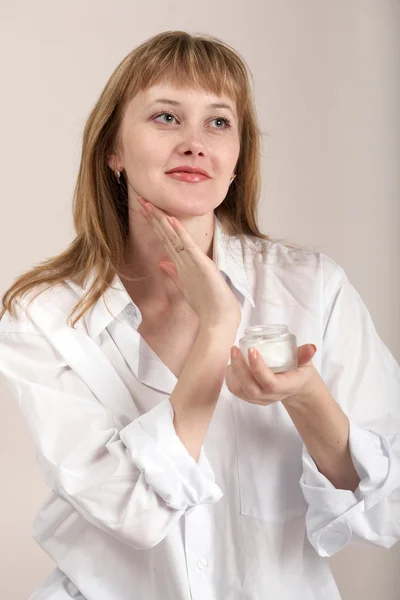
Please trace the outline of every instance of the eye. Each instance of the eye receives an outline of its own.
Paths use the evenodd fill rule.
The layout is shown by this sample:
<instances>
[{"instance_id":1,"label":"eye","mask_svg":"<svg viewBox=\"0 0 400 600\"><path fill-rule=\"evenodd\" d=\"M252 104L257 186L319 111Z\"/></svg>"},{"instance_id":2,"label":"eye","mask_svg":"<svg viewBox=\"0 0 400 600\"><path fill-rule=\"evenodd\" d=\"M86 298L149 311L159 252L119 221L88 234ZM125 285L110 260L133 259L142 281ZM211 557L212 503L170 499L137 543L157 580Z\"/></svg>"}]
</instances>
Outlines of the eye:
<instances>
[{"instance_id":1,"label":"eye","mask_svg":"<svg viewBox=\"0 0 400 600\"><path fill-rule=\"evenodd\" d=\"M224 127L219 126L215 128L217 129L227 129L231 127L231 123L229 119L224 117L216 117L210 120L212 121L216 121L224 124ZM167 111L163 111L165 112L160 113L154 117L154 120L158 119L161 117L169 117L170 119L166 121L165 119L164 122L166 124L172 123L172 119L176 119L175 115Z\"/></svg>"},{"instance_id":2,"label":"eye","mask_svg":"<svg viewBox=\"0 0 400 600\"><path fill-rule=\"evenodd\" d=\"M217 117L213 119L213 121L217 121L222 122L225 124L225 128L224 126L223 129L226 129L231 127L231 123L229 119L220 117ZM217 127L217 129L221 129L221 127Z\"/></svg>"},{"instance_id":3,"label":"eye","mask_svg":"<svg viewBox=\"0 0 400 600\"><path fill-rule=\"evenodd\" d=\"M158 117L166 116L170 117L174 119L177 118L171 113L168 112L164 112L159 114L154 118L156 119L160 118ZM172 121L167 121L167 123L169 123Z\"/></svg>"}]
</instances>

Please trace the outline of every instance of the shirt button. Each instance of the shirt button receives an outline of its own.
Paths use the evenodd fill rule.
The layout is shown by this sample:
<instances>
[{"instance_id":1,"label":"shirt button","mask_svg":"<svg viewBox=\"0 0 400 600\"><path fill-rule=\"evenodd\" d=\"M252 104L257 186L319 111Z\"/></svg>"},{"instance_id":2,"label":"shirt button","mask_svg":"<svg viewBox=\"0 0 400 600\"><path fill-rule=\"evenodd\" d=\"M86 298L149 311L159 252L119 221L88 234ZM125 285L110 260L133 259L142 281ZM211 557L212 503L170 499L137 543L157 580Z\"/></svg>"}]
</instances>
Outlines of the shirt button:
<instances>
[{"instance_id":1,"label":"shirt button","mask_svg":"<svg viewBox=\"0 0 400 600\"><path fill-rule=\"evenodd\" d=\"M132 304L128 304L125 309L125 313L130 316L134 316L136 312L135 308Z\"/></svg>"},{"instance_id":2,"label":"shirt button","mask_svg":"<svg viewBox=\"0 0 400 600\"><path fill-rule=\"evenodd\" d=\"M197 567L200 569L202 569L208 566L208 563L206 559L199 559L197 562Z\"/></svg>"}]
</instances>

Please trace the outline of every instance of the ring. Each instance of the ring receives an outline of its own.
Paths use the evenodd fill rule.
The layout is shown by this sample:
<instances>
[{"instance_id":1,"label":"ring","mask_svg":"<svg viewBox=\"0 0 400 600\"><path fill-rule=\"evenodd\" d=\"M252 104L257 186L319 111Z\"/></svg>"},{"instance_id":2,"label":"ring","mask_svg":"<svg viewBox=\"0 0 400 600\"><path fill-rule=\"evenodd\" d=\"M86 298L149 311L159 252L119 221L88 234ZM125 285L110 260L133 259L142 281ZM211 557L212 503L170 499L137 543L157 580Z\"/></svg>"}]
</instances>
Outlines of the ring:
<instances>
[{"instance_id":1,"label":"ring","mask_svg":"<svg viewBox=\"0 0 400 600\"><path fill-rule=\"evenodd\" d=\"M184 246L182 244L180 245L179 246L175 248L176 252L182 252L180 251L184 250Z\"/></svg>"}]
</instances>

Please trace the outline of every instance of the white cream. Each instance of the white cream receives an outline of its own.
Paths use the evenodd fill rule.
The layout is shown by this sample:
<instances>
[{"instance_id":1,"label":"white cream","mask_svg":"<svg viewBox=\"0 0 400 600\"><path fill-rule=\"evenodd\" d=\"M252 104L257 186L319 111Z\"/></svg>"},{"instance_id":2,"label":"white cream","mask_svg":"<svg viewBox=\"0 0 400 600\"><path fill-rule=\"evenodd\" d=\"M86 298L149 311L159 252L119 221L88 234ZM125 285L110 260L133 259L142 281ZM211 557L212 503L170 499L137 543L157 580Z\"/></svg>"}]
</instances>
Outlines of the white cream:
<instances>
[{"instance_id":1,"label":"white cream","mask_svg":"<svg viewBox=\"0 0 400 600\"><path fill-rule=\"evenodd\" d=\"M248 349L253 347L258 351L269 368L276 373L298 368L297 351L297 343L295 335L291 334L286 325L276 324L278 325L260 325L249 327L245 329L245 336L239 340L239 347L246 362L249 366L248 355Z\"/></svg>"}]
</instances>

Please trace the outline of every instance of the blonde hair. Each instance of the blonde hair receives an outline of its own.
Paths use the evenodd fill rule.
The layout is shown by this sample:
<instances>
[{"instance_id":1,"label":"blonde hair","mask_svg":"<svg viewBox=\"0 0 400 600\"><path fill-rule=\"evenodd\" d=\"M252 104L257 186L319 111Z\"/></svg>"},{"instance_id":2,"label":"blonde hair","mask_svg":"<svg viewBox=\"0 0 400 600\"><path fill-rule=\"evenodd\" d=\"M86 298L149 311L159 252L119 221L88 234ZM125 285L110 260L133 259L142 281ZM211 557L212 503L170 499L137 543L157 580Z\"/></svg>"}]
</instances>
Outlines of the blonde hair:
<instances>
[{"instance_id":1,"label":"blonde hair","mask_svg":"<svg viewBox=\"0 0 400 600\"><path fill-rule=\"evenodd\" d=\"M69 317L73 326L98 300L112 283L116 273L130 282L142 280L130 275L124 257L124 250L129 232L127 189L124 171L119 185L106 160L118 149L120 126L126 105L139 92L155 84L166 81L179 87L200 88L216 95L226 95L235 101L239 120L240 148L235 177L223 202L214 210L227 234L244 239L247 235L271 241L270 237L259 232L256 215L260 192L260 138L262 134L259 129L246 66L244 61L233 48L215 37L178 31L166 31L146 40L123 59L111 75L89 116L84 129L81 160L73 200L73 218L76 237L64 251L19 276L3 296L0 319L7 310L13 315L13 300L37 287L38 291L29 302L44 290L70 279L83 287L93 269L96 275L88 291L74 307Z\"/></svg>"}]
</instances>

